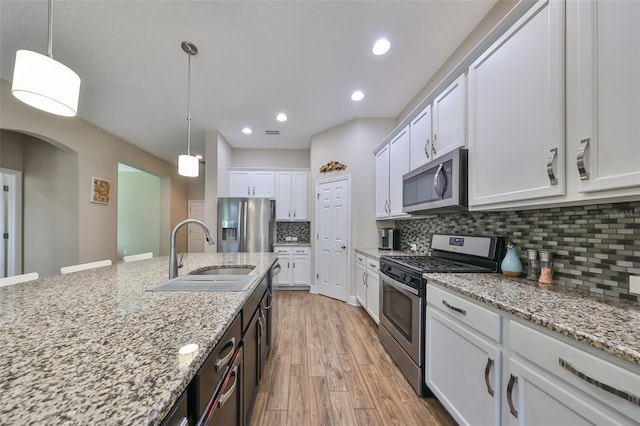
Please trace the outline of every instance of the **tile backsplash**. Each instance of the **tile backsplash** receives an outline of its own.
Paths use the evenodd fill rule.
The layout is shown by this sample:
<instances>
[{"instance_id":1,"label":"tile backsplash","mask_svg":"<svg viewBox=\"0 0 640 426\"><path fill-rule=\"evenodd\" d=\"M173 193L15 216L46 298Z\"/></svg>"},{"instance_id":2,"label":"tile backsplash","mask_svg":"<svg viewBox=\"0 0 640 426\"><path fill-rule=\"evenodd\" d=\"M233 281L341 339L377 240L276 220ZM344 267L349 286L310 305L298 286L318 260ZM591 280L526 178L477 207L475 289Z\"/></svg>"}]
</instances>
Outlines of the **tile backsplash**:
<instances>
[{"instance_id":1,"label":"tile backsplash","mask_svg":"<svg viewBox=\"0 0 640 426\"><path fill-rule=\"evenodd\" d=\"M419 253L427 253L429 249L429 238L432 233L441 233L499 235L515 245L524 268L526 269L526 249L550 249L554 254L554 279L557 284L589 291L593 293L639 301L638 296L629 293L629 275L640 275L640 201L635 202L517 211L491 212L465 212L441 214L418 219L396 221L396 228L400 230L401 250L410 250L410 243L417 243Z\"/></svg>"},{"instance_id":2,"label":"tile backsplash","mask_svg":"<svg viewBox=\"0 0 640 426\"><path fill-rule=\"evenodd\" d=\"M282 243L287 241L284 239L289 236L293 237L297 237L297 242L302 243L306 243L310 242L310 222L276 222L276 242Z\"/></svg>"}]
</instances>

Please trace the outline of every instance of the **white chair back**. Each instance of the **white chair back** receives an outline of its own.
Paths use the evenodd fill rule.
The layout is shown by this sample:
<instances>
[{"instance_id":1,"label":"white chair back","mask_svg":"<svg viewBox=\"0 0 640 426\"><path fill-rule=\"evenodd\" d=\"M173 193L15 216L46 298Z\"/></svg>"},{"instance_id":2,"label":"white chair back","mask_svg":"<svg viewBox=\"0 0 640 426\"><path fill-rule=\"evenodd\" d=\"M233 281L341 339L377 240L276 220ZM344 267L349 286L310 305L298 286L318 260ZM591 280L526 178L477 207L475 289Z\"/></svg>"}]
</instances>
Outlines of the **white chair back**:
<instances>
[{"instance_id":1,"label":"white chair back","mask_svg":"<svg viewBox=\"0 0 640 426\"><path fill-rule=\"evenodd\" d=\"M0 278L0 287L12 285L29 281L36 280L39 278L39 274L36 272L29 273L18 275Z\"/></svg>"},{"instance_id":2,"label":"white chair back","mask_svg":"<svg viewBox=\"0 0 640 426\"><path fill-rule=\"evenodd\" d=\"M75 265L67 266L60 268L60 273L65 274L101 267L108 266L112 265L112 261L109 259L104 260Z\"/></svg>"},{"instance_id":3,"label":"white chair back","mask_svg":"<svg viewBox=\"0 0 640 426\"><path fill-rule=\"evenodd\" d=\"M147 253L143 253L137 254L124 256L123 259L124 262L131 262L136 261L153 258L153 253L151 252L145 252Z\"/></svg>"}]
</instances>

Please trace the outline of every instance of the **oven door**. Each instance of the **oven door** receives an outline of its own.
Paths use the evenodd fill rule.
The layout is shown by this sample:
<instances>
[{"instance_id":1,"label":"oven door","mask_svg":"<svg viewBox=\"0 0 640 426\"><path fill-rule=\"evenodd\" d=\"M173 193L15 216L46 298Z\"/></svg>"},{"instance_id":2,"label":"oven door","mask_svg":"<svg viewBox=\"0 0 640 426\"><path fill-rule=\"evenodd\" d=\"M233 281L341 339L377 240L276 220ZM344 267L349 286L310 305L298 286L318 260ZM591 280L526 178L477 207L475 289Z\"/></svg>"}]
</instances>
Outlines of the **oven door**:
<instances>
[{"instance_id":1,"label":"oven door","mask_svg":"<svg viewBox=\"0 0 640 426\"><path fill-rule=\"evenodd\" d=\"M422 366L421 352L423 347L421 328L421 317L423 310L423 299L418 290L397 281L380 272L381 283L380 288L381 303L380 322L413 360L417 366Z\"/></svg>"}]
</instances>

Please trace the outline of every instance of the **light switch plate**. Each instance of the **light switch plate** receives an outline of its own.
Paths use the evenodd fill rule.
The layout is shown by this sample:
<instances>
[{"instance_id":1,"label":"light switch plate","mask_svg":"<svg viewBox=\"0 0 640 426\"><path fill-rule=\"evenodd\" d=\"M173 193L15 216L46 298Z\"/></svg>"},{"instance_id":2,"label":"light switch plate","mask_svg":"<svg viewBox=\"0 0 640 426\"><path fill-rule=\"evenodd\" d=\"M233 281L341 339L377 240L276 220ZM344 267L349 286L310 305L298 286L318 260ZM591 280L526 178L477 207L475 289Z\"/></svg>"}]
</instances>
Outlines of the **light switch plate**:
<instances>
[{"instance_id":1,"label":"light switch plate","mask_svg":"<svg viewBox=\"0 0 640 426\"><path fill-rule=\"evenodd\" d=\"M629 289L630 293L632 293L640 295L640 276L636 276L630 275L629 278Z\"/></svg>"}]
</instances>

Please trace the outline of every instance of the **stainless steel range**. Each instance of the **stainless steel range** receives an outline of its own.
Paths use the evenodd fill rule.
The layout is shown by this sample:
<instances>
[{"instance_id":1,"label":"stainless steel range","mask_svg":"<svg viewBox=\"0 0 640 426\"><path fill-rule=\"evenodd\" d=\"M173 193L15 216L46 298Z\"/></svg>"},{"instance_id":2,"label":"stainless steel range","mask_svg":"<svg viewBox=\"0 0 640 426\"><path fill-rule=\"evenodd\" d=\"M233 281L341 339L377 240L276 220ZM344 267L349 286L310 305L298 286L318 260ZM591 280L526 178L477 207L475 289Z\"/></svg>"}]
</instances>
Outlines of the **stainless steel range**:
<instances>
[{"instance_id":1,"label":"stainless steel range","mask_svg":"<svg viewBox=\"0 0 640 426\"><path fill-rule=\"evenodd\" d=\"M499 272L500 263L505 251L505 242L502 237L492 236L474 236L435 234L431 236L430 252L429 256L383 256L380 260L380 318L379 337L381 342L390 354L418 395L430 395L424 381L425 354L424 350L425 328L426 280L422 277L423 273L435 272L456 273L468 273Z\"/></svg>"}]
</instances>

